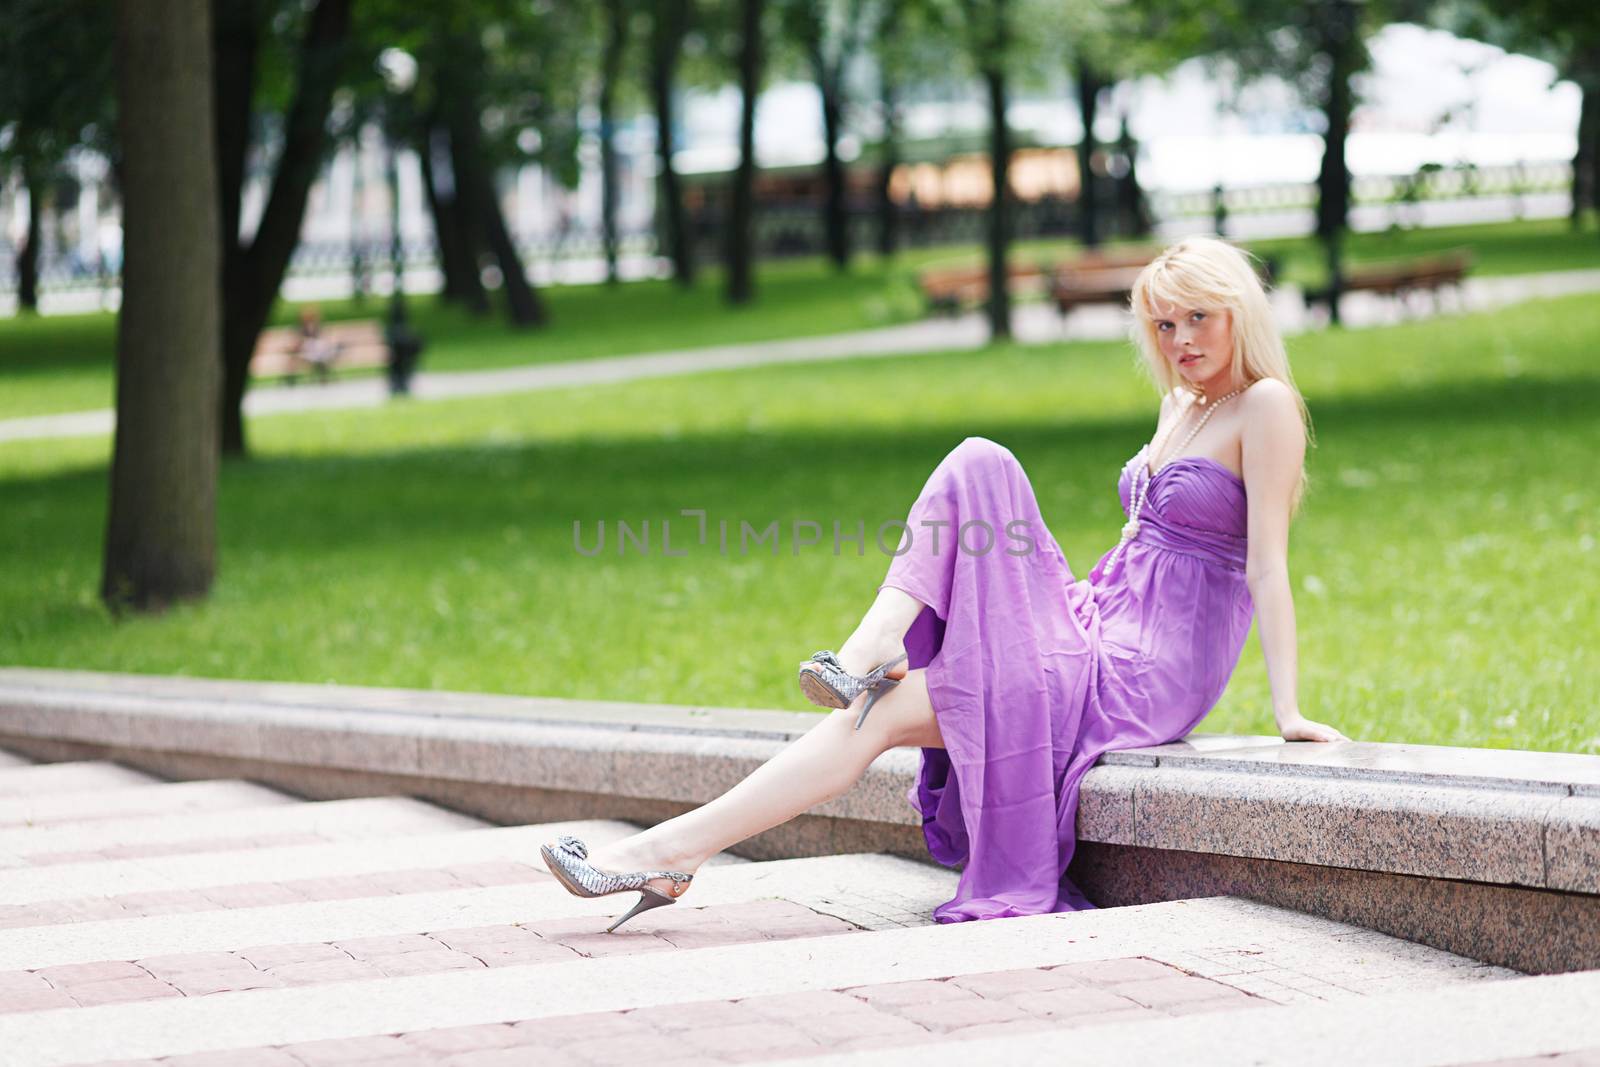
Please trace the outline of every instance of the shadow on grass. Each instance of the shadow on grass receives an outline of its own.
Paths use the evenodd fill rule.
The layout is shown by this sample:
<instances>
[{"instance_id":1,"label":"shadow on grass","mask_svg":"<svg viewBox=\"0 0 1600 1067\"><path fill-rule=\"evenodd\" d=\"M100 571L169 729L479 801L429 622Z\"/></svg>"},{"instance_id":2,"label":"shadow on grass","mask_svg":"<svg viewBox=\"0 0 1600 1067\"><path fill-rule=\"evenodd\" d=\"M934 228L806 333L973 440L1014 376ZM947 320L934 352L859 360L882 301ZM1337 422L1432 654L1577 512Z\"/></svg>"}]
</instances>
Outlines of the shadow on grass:
<instances>
[{"instance_id":1,"label":"shadow on grass","mask_svg":"<svg viewBox=\"0 0 1600 1067\"><path fill-rule=\"evenodd\" d=\"M1148 439L1149 419L1145 416L1084 419L1055 423L1034 419L888 431L742 432L687 433L666 444L652 436L401 449L350 456L266 456L225 467L219 508L225 549L281 551L294 544L311 553L378 548L396 541L426 541L439 547L514 523L530 530L569 534L572 520L677 518L679 508L732 509L752 521L841 513L877 521L902 517L933 466L966 435L988 436L1011 448L1032 476L1047 517L1064 499L1089 503L1091 521L1121 520L1114 482L1122 465ZM1434 383L1424 388L1345 396L1318 403L1312 411L1319 439L1355 463L1392 455L1493 453L1504 460L1522 451L1526 433L1593 421L1600 408L1600 380L1575 378ZM40 476L4 478L10 520L0 526L0 540L13 553L96 540L104 519L105 469L98 465ZM1314 478L1324 461L1320 448L1309 453ZM1522 456L1534 468L1540 455Z\"/></svg>"}]
</instances>

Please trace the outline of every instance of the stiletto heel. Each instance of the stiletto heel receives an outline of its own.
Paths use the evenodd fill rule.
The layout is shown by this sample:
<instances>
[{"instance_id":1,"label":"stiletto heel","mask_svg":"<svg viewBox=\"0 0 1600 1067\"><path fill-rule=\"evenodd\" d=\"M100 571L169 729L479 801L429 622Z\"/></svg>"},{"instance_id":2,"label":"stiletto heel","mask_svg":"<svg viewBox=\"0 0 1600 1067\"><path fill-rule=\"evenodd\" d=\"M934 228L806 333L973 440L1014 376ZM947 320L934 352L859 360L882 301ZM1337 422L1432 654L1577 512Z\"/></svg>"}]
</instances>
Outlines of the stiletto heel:
<instances>
[{"instance_id":1,"label":"stiletto heel","mask_svg":"<svg viewBox=\"0 0 1600 1067\"><path fill-rule=\"evenodd\" d=\"M587 847L579 838L561 834L555 847L541 845L541 854L549 870L568 891L579 897L594 897L629 891L639 891L641 896L633 908L606 929L608 934L639 912L675 903L694 877L684 872L659 870L612 873L602 871L587 862ZM654 878L669 878L672 882L672 894L664 893L648 884Z\"/></svg>"},{"instance_id":2,"label":"stiletto heel","mask_svg":"<svg viewBox=\"0 0 1600 1067\"><path fill-rule=\"evenodd\" d=\"M676 903L676 899L653 889L644 889L634 907L617 920L605 930L608 934L637 914L653 908Z\"/></svg>"},{"instance_id":3,"label":"stiletto heel","mask_svg":"<svg viewBox=\"0 0 1600 1067\"><path fill-rule=\"evenodd\" d=\"M854 730L860 730L868 714L877 700L885 693L899 684L899 680L884 678L873 688L854 725Z\"/></svg>"},{"instance_id":4,"label":"stiletto heel","mask_svg":"<svg viewBox=\"0 0 1600 1067\"><path fill-rule=\"evenodd\" d=\"M846 671L835 653L830 650L821 650L814 654L811 660L801 664L799 674L800 688L810 701L824 707L845 708L865 690L872 693L855 723L855 729L859 730L868 712L882 693L898 684L899 680L886 677L888 671L907 658L904 653L875 667L864 676L855 676Z\"/></svg>"}]
</instances>

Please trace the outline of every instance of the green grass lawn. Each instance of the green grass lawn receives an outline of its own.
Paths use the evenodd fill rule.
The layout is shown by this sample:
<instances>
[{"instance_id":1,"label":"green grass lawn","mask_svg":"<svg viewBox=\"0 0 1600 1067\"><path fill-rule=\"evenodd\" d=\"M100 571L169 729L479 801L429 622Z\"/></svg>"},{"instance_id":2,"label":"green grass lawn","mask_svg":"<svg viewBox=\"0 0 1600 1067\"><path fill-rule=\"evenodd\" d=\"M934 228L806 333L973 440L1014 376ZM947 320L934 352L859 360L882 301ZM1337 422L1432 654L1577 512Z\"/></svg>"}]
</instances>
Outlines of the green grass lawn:
<instances>
[{"instance_id":1,"label":"green grass lawn","mask_svg":"<svg viewBox=\"0 0 1600 1067\"><path fill-rule=\"evenodd\" d=\"M500 692L688 704L810 709L793 684L794 665L816 648L837 647L873 596L889 557L814 549L718 554L716 522L877 524L903 517L931 468L966 435L986 435L1009 445L1027 468L1051 528L1079 577L1115 542L1122 519L1113 478L1153 428L1154 400L1123 345L1078 344L768 368L533 394L255 420L251 436L258 458L226 467L221 490L221 571L212 598L161 617L113 623L95 599L106 496L105 439L0 445L0 663ZM1588 296L1523 305L1496 314L1296 338L1291 351L1316 422L1311 490L1291 538L1303 711L1360 739L1600 753L1600 601L1593 596L1600 509L1592 459L1600 450L1599 302ZM1253 637L1231 686L1202 730L1272 733L1266 674ZM650 523L652 553L585 557L574 549L574 522L590 537L598 520ZM712 543L695 544L683 508L707 510ZM660 523L669 518L679 558L661 554Z\"/></svg>"},{"instance_id":2,"label":"green grass lawn","mask_svg":"<svg viewBox=\"0 0 1600 1067\"><path fill-rule=\"evenodd\" d=\"M723 302L718 271L704 270L695 288L686 291L670 281L633 282L613 288L601 285L552 287L544 292L552 320L546 329L511 331L500 316L477 318L428 298L411 301L415 322L428 341L422 368L439 371L479 369L818 335L912 321L924 314L915 275L926 266L982 263L978 246L952 246L910 251L891 261L862 255L849 275L840 275L818 260L783 261L759 266L757 302L735 309ZM115 318L109 314L0 320L0 419L107 407L112 403ZM1475 250L1480 275L1600 267L1600 242L1592 227L1574 234L1563 219L1356 236L1348 254L1352 263L1401 258L1469 245ZM1321 284L1324 274L1320 249L1308 239L1258 242L1252 248L1282 257L1285 280L1306 285ZM1026 241L1015 245L1016 260L1047 262L1075 251L1073 241ZM376 297L359 306L348 301L321 302L326 318L382 317L384 303ZM273 321L292 324L295 307L280 304Z\"/></svg>"}]
</instances>

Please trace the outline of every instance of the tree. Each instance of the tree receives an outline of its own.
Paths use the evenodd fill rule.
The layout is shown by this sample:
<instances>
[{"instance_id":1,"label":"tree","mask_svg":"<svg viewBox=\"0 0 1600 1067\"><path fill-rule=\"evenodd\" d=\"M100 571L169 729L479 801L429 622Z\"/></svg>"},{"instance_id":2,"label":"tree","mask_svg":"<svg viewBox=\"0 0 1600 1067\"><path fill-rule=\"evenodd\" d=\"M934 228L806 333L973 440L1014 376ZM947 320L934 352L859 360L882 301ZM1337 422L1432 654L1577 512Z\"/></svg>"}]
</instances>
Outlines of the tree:
<instances>
[{"instance_id":1,"label":"tree","mask_svg":"<svg viewBox=\"0 0 1600 1067\"><path fill-rule=\"evenodd\" d=\"M674 101L679 54L690 25L692 9L691 0L656 0L650 6L650 44L649 79L657 130L658 182L657 197L667 252L673 263L673 276L680 286L688 288L694 285L695 263L693 235L689 233L683 203L681 186L674 159L676 130Z\"/></svg>"},{"instance_id":2,"label":"tree","mask_svg":"<svg viewBox=\"0 0 1600 1067\"><path fill-rule=\"evenodd\" d=\"M1085 247L1096 248L1109 233L1103 210L1114 203L1118 220L1135 235L1147 234L1151 224L1137 176L1138 145L1128 122L1136 80L1148 75L1161 75L1196 55L1218 48L1227 38L1226 5L1198 0L1172 0L1151 4L1130 4L1104 0L1074 0L1055 10L1050 35L1058 41L1064 66L1073 73L1082 132L1078 153L1079 189L1079 235ZM1115 89L1120 101L1120 132L1113 151L1101 152L1095 132L1101 106ZM1116 160L1123 169L1113 195L1107 192L1097 159Z\"/></svg>"},{"instance_id":3,"label":"tree","mask_svg":"<svg viewBox=\"0 0 1600 1067\"><path fill-rule=\"evenodd\" d=\"M1344 149L1356 100L1353 80L1371 64L1365 41L1377 30L1391 22L1420 20L1432 5L1432 0L1233 0L1226 4L1209 4L1196 0L1173 0L1181 22L1196 34L1197 51L1231 61L1243 80L1276 75L1297 90L1303 100L1322 115L1324 151L1319 169L1316 230L1327 260L1330 315L1337 324L1344 278L1343 253L1350 203L1350 176Z\"/></svg>"},{"instance_id":4,"label":"tree","mask_svg":"<svg viewBox=\"0 0 1600 1067\"><path fill-rule=\"evenodd\" d=\"M875 187L877 246L880 255L893 255L900 242L901 216L891 191L892 178L901 161L901 112L905 101L932 88L949 86L952 69L959 71L968 61L958 37L959 16L945 0L879 0L869 18L874 23L870 37L870 59L876 78L874 108L880 131L876 142L867 145L862 158L876 161Z\"/></svg>"},{"instance_id":5,"label":"tree","mask_svg":"<svg viewBox=\"0 0 1600 1067\"><path fill-rule=\"evenodd\" d=\"M756 166L754 140L754 121L763 68L763 18L766 0L738 0L739 31L736 55L741 96L740 155L730 194L726 225L726 300L735 305L749 303L754 297L753 261L754 253L754 214L753 189Z\"/></svg>"},{"instance_id":6,"label":"tree","mask_svg":"<svg viewBox=\"0 0 1600 1067\"><path fill-rule=\"evenodd\" d=\"M880 155L875 185L877 220L877 246L880 256L892 256L897 250L900 238L900 215L892 194L892 177L900 162L900 97L904 68L900 43L905 21L906 0L886 0L880 6L873 46L878 72L878 107L882 131L879 149Z\"/></svg>"},{"instance_id":7,"label":"tree","mask_svg":"<svg viewBox=\"0 0 1600 1067\"><path fill-rule=\"evenodd\" d=\"M1574 228L1581 228L1586 210L1600 210L1600 7L1585 0L1460 0L1439 10L1435 21L1449 31L1552 63L1559 78L1572 81L1580 90L1581 99L1571 180L1571 221Z\"/></svg>"},{"instance_id":8,"label":"tree","mask_svg":"<svg viewBox=\"0 0 1600 1067\"><path fill-rule=\"evenodd\" d=\"M519 327L538 326L547 319L543 303L527 281L525 271L500 204L493 177L494 162L485 145L481 118L487 105L486 72L490 68L484 46L475 28L468 26L443 39L438 47L427 54L434 64L436 115L441 116L449 145L450 163L464 239L469 249L487 248L492 254L500 272L511 323ZM469 264L476 273L476 255Z\"/></svg>"},{"instance_id":9,"label":"tree","mask_svg":"<svg viewBox=\"0 0 1600 1067\"><path fill-rule=\"evenodd\" d=\"M270 6L262 0L212 0L214 44L215 139L221 210L223 269L221 440L224 454L241 455L247 450L242 409L255 342L265 324L299 240L308 194L331 142L327 126L332 96L343 75L349 41L352 0L318 0L306 16L295 50L288 109L282 120L281 141L261 219L248 243L240 234L240 215L263 44L274 23Z\"/></svg>"},{"instance_id":10,"label":"tree","mask_svg":"<svg viewBox=\"0 0 1600 1067\"><path fill-rule=\"evenodd\" d=\"M837 269L848 269L851 255L848 194L845 170L838 149L849 101L846 78L849 69L863 50L876 16L867 0L783 0L779 7L786 37L799 49L820 97L823 123L823 163L824 195L821 207L826 253Z\"/></svg>"},{"instance_id":11,"label":"tree","mask_svg":"<svg viewBox=\"0 0 1600 1067\"><path fill-rule=\"evenodd\" d=\"M216 569L215 512L220 321L220 209L213 138L210 21L207 0L120 0L115 14L124 224L123 298L117 330L117 411L101 598L115 610L151 610L208 592Z\"/></svg>"},{"instance_id":12,"label":"tree","mask_svg":"<svg viewBox=\"0 0 1600 1067\"><path fill-rule=\"evenodd\" d=\"M1097 248L1101 242L1100 210L1102 198L1095 166L1095 128L1100 95L1107 85L1094 62L1086 56L1080 56L1077 65L1077 85L1081 122L1083 130L1078 153L1078 169L1080 177L1079 205L1080 237L1084 246L1090 249Z\"/></svg>"},{"instance_id":13,"label":"tree","mask_svg":"<svg viewBox=\"0 0 1600 1067\"><path fill-rule=\"evenodd\" d=\"M987 311L991 341L1007 340L1012 336L1008 257L1012 233L1012 196L1009 177L1011 138L1008 122L1008 72L1016 56L1008 0L958 0L957 13L960 36L968 60L977 71L984 86L988 108L991 193L987 214L986 239L989 293Z\"/></svg>"},{"instance_id":14,"label":"tree","mask_svg":"<svg viewBox=\"0 0 1600 1067\"><path fill-rule=\"evenodd\" d=\"M605 25L598 104L600 128L602 195L602 242L608 285L619 283L617 210L618 198L618 163L615 142L617 95L630 34L633 11L630 0L604 0L603 8Z\"/></svg>"},{"instance_id":15,"label":"tree","mask_svg":"<svg viewBox=\"0 0 1600 1067\"><path fill-rule=\"evenodd\" d=\"M29 207L26 231L15 260L19 307L30 312L37 308L40 255L46 209L70 152L81 144L114 155L113 29L93 0L0 0L0 163L15 168L28 195Z\"/></svg>"}]
</instances>

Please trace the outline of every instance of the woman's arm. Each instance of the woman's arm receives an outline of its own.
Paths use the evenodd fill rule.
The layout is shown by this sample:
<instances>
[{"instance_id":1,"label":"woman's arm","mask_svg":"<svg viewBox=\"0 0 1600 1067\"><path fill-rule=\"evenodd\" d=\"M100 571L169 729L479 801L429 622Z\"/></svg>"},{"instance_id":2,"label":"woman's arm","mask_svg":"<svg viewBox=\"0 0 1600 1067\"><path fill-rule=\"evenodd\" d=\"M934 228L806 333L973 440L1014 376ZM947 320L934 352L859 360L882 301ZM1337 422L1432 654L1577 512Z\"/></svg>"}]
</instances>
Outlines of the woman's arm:
<instances>
[{"instance_id":1,"label":"woman's arm","mask_svg":"<svg viewBox=\"0 0 1600 1067\"><path fill-rule=\"evenodd\" d=\"M1275 379L1264 379L1247 390L1243 398L1242 464L1248 500L1246 581L1255 606L1257 629L1268 672L1274 715L1281 735L1288 740L1349 740L1334 728L1307 719L1300 713L1297 695L1297 643L1295 615L1287 564L1290 506L1305 456L1305 430L1291 389Z\"/></svg>"}]
</instances>

